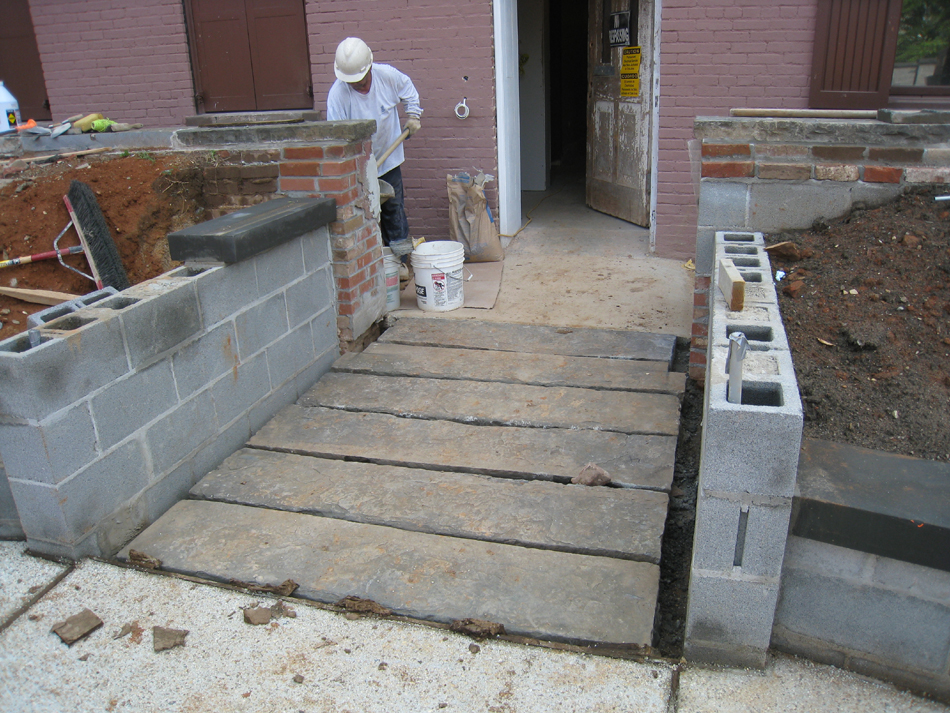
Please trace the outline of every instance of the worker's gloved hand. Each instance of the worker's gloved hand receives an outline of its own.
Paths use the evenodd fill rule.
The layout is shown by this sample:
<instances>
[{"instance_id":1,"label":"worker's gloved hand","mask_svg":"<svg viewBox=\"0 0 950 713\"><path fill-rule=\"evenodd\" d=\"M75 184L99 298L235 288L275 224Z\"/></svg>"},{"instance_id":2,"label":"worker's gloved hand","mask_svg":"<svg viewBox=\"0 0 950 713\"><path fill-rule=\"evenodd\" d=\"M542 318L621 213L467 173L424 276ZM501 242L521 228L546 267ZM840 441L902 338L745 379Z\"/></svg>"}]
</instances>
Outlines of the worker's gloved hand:
<instances>
[{"instance_id":1,"label":"worker's gloved hand","mask_svg":"<svg viewBox=\"0 0 950 713\"><path fill-rule=\"evenodd\" d=\"M409 131L409 136L413 135L421 129L421 120L417 117L409 117L406 123L405 128Z\"/></svg>"}]
</instances>

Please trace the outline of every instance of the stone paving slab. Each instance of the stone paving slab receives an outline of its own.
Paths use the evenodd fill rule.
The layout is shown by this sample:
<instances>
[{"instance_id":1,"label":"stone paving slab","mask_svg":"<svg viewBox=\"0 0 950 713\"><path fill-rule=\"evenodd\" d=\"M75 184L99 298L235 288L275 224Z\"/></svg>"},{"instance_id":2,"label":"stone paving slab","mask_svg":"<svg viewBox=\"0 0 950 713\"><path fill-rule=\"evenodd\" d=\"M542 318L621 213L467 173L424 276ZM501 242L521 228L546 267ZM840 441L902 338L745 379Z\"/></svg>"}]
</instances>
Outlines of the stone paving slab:
<instances>
[{"instance_id":1,"label":"stone paving slab","mask_svg":"<svg viewBox=\"0 0 950 713\"><path fill-rule=\"evenodd\" d=\"M382 376L363 374L328 373L298 401L299 405L388 414L415 418L447 420L489 425L506 425L539 428L572 428L676 436L679 429L679 398L670 394L605 391L567 387L539 386L456 380Z\"/></svg>"},{"instance_id":2,"label":"stone paving slab","mask_svg":"<svg viewBox=\"0 0 950 713\"><path fill-rule=\"evenodd\" d=\"M485 322L473 320L448 320L417 318L400 318L396 324L381 335L379 342L503 351L526 353L660 361L671 364L675 345L675 336L648 333L586 328L565 329L548 326Z\"/></svg>"},{"instance_id":3,"label":"stone paving slab","mask_svg":"<svg viewBox=\"0 0 950 713\"><path fill-rule=\"evenodd\" d=\"M360 353L352 352L341 357L332 367L337 372L468 380L551 386L564 386L611 390L682 394L685 388L686 374L667 371L667 363L658 361L609 359L541 354L526 354L478 349L442 348L375 342Z\"/></svg>"},{"instance_id":4,"label":"stone paving slab","mask_svg":"<svg viewBox=\"0 0 950 713\"><path fill-rule=\"evenodd\" d=\"M163 561L163 568L218 580L234 579L261 584L278 584L290 578L300 584L294 595L331 604L351 594L372 600L402 615L443 622L472 617L503 624L509 633L548 639L649 645L651 641L659 573L656 564L525 548L421 533L300 514L205 501L181 501L118 555L125 560L131 547Z\"/></svg>"},{"instance_id":5,"label":"stone paving slab","mask_svg":"<svg viewBox=\"0 0 950 713\"><path fill-rule=\"evenodd\" d=\"M661 492L516 480L325 459L243 448L192 488L191 497L252 506L291 511L435 534L659 563L668 497Z\"/></svg>"},{"instance_id":6,"label":"stone paving slab","mask_svg":"<svg viewBox=\"0 0 950 713\"><path fill-rule=\"evenodd\" d=\"M676 438L672 436L636 435L597 431L471 425L452 422L400 418L384 414L360 413L313 407L305 407L294 404L283 409L248 442L252 447L332 458L347 458L379 463L509 477L567 482L592 461L610 473L614 485L668 491L672 483Z\"/></svg>"}]
</instances>

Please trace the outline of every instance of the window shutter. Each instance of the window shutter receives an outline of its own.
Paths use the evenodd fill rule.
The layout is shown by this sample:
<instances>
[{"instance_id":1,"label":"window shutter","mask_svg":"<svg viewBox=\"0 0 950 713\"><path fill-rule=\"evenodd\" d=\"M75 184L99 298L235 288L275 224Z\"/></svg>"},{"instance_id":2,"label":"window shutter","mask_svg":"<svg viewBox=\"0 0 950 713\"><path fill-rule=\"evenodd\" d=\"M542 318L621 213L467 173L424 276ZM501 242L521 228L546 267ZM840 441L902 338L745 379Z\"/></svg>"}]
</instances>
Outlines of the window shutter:
<instances>
[{"instance_id":1,"label":"window shutter","mask_svg":"<svg viewBox=\"0 0 950 713\"><path fill-rule=\"evenodd\" d=\"M887 106L897 45L897 35L900 21L902 0L819 0L809 103L810 108L823 109L877 109Z\"/></svg>"}]
</instances>

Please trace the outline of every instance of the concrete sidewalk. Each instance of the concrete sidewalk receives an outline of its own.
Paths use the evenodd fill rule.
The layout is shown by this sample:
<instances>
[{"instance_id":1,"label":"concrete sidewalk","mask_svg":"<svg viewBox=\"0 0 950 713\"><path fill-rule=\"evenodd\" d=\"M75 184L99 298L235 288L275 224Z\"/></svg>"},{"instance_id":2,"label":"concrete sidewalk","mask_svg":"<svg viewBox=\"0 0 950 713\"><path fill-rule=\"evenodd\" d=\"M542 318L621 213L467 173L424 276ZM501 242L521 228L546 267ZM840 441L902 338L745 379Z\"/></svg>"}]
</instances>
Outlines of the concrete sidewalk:
<instances>
[{"instance_id":1,"label":"concrete sidewalk","mask_svg":"<svg viewBox=\"0 0 950 713\"><path fill-rule=\"evenodd\" d=\"M245 623L242 609L276 604L274 599L86 560L71 568L26 556L23 543L2 542L0 554L0 710L23 713L54 711L124 711L169 713L191 711L378 711L387 713L433 711L636 711L640 713L672 713L836 710L843 713L877 711L917 713L947 711L945 707L862 677L787 656L774 656L765 671L707 670L660 660L630 661L495 640L476 641L444 629L372 617L356 619L290 599L291 613L259 627ZM50 628L87 607L104 624L69 648ZM153 651L153 626L187 630L184 646L159 652Z\"/></svg>"}]
</instances>

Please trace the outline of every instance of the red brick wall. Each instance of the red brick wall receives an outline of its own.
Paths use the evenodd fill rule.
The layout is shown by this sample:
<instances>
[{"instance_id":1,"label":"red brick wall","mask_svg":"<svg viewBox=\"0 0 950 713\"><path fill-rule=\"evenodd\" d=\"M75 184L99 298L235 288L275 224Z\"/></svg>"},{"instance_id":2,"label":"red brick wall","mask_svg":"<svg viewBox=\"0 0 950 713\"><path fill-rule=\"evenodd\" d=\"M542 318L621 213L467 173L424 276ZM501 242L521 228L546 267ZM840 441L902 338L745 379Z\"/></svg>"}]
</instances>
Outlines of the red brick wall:
<instances>
[{"instance_id":1,"label":"red brick wall","mask_svg":"<svg viewBox=\"0 0 950 713\"><path fill-rule=\"evenodd\" d=\"M495 118L492 8L490 1L453 3L442 0L398 0L382 3L306 0L316 109L326 109L326 94L333 80L333 58L337 44L347 36L359 36L371 46L376 61L392 65L410 76L421 96L423 130L406 143L406 161L403 168L411 235L431 239L448 238L448 207L445 182L446 173L478 169L497 176L497 155L495 143ZM465 96L472 113L462 121L454 115L454 106ZM495 184L491 184L488 196L497 209Z\"/></svg>"},{"instance_id":2,"label":"red brick wall","mask_svg":"<svg viewBox=\"0 0 950 713\"><path fill-rule=\"evenodd\" d=\"M696 116L728 116L730 108L806 108L817 0L663 0L661 30L661 80L657 214L657 253L663 257L687 258L695 253L697 209L687 144L693 137L693 121Z\"/></svg>"},{"instance_id":3,"label":"red brick wall","mask_svg":"<svg viewBox=\"0 0 950 713\"><path fill-rule=\"evenodd\" d=\"M152 127L182 125L184 117L195 113L193 86L181 0L163 0L112 2L104 0L29 0L54 120L74 115L98 112L115 121L144 124Z\"/></svg>"}]
</instances>

